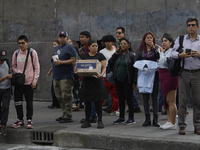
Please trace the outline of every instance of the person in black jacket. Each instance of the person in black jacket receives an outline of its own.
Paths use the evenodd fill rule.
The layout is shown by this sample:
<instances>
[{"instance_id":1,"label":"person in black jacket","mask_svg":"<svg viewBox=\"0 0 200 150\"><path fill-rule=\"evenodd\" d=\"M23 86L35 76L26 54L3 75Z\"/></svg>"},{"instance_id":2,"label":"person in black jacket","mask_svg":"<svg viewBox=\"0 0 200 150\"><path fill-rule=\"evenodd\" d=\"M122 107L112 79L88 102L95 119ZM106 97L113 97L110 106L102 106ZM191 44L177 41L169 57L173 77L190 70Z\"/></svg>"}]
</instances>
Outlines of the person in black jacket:
<instances>
[{"instance_id":1,"label":"person in black jacket","mask_svg":"<svg viewBox=\"0 0 200 150\"><path fill-rule=\"evenodd\" d=\"M148 32L144 34L141 44L136 54L136 60L148 60L155 61L157 62L160 56L159 52L159 48L156 44L155 46L155 38L152 32ZM143 98L143 102L145 114L146 119L142 126L147 126L151 125L149 107L149 102L150 94L151 94L152 99L153 111L154 114L153 125L157 127L161 127L160 126L158 122L158 113L157 115L158 107L158 98L159 84L159 80L158 71L155 72L155 77L153 89L153 92L151 93L142 93Z\"/></svg>"},{"instance_id":2,"label":"person in black jacket","mask_svg":"<svg viewBox=\"0 0 200 150\"><path fill-rule=\"evenodd\" d=\"M129 124L133 124L135 123L134 116L134 109L132 97L133 93L133 88L135 88L137 81L137 69L133 67L134 61L135 63L135 57L133 52L129 51L130 47L130 43L126 38L122 38L120 43L121 51L116 51L112 56L109 61L109 65L113 66L113 71L116 89L119 100L120 114L119 119L118 119L112 123L117 124L122 123ZM127 121L125 122L125 101L126 100L128 105L129 111L129 116Z\"/></svg>"}]
</instances>

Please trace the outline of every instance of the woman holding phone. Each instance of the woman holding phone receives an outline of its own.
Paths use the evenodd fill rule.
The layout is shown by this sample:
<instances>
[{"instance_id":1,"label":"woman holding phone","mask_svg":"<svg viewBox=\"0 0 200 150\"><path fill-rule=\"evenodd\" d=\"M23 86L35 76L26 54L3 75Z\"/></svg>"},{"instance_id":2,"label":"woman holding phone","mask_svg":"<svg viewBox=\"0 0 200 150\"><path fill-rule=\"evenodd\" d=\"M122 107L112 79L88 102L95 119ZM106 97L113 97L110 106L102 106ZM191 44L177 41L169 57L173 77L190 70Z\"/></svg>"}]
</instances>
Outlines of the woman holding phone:
<instances>
[{"instance_id":1,"label":"woman holding phone","mask_svg":"<svg viewBox=\"0 0 200 150\"><path fill-rule=\"evenodd\" d=\"M161 125L161 128L164 129L176 129L176 116L177 112L176 101L176 95L178 84L178 77L171 77L168 72L167 60L171 55L172 48L174 44L174 41L172 37L168 34L164 34L161 40L162 40L162 47L160 47L161 52L160 55L159 64L158 62L159 67L158 72L159 70L159 77L161 84L161 88L165 104L167 109L167 122L163 125Z\"/></svg>"},{"instance_id":2,"label":"woman holding phone","mask_svg":"<svg viewBox=\"0 0 200 150\"><path fill-rule=\"evenodd\" d=\"M115 83L116 90L119 100L120 115L118 119L112 123L114 124L118 124L126 122L125 123L126 125L133 124L135 123L134 116L134 110L132 97L133 95L133 89L135 88L137 81L137 69L133 67L134 61L135 63L135 58L134 54L130 51L131 47L130 48L130 43L126 38L122 38L120 41L120 45L121 51L116 51L109 60L108 62L110 66L113 66L113 71ZM126 100L128 105L129 111L129 115L127 121L125 122L125 100Z\"/></svg>"},{"instance_id":3,"label":"woman holding phone","mask_svg":"<svg viewBox=\"0 0 200 150\"><path fill-rule=\"evenodd\" d=\"M154 116L153 121L153 126L160 127L160 125L158 122L158 113L157 115L158 109L158 101L157 96L158 98L159 84L159 80L158 71L156 71L155 74L155 76L153 88L153 92L151 93L142 93L143 98L143 102L145 114L145 122L141 125L144 126L150 126L151 124L149 106L149 104L150 94L152 98L153 112ZM159 48L156 44L155 46L156 40L155 42L155 37L152 32L148 32L144 34L141 44L138 50L137 49L136 60L146 60L155 61L157 62L160 56L159 53Z\"/></svg>"}]
</instances>

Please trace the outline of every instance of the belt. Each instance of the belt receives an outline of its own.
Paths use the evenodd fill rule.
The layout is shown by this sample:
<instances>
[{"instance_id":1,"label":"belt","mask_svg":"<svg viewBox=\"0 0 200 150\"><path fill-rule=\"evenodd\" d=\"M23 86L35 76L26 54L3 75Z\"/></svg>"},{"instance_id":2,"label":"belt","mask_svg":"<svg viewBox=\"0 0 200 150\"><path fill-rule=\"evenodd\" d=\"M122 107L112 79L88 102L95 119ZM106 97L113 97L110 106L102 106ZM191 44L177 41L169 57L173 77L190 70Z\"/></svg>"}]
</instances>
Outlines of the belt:
<instances>
[{"instance_id":1,"label":"belt","mask_svg":"<svg viewBox=\"0 0 200 150\"><path fill-rule=\"evenodd\" d=\"M200 71L200 69L196 70L189 70L183 69L186 71L192 73Z\"/></svg>"}]
</instances>

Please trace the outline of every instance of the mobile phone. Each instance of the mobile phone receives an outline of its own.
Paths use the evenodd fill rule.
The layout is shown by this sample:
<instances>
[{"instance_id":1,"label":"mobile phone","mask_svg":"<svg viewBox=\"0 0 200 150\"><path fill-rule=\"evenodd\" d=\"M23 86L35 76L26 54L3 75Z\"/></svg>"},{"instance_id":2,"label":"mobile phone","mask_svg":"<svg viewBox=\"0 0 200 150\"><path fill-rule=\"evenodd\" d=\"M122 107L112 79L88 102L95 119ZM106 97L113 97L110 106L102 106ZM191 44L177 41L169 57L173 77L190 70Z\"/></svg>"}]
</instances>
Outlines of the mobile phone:
<instances>
[{"instance_id":1,"label":"mobile phone","mask_svg":"<svg viewBox=\"0 0 200 150\"><path fill-rule=\"evenodd\" d=\"M186 49L185 52L187 53L191 52L191 49Z\"/></svg>"}]
</instances>

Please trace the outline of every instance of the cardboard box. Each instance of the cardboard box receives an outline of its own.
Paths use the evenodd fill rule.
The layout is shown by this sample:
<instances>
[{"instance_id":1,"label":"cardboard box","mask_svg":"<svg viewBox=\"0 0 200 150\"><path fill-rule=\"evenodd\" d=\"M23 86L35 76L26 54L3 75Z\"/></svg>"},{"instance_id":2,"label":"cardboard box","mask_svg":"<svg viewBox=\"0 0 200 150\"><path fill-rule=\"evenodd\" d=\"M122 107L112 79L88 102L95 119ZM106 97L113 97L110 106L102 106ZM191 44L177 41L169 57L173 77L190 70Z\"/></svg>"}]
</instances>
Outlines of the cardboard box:
<instances>
[{"instance_id":1,"label":"cardboard box","mask_svg":"<svg viewBox=\"0 0 200 150\"><path fill-rule=\"evenodd\" d=\"M85 60L77 60L76 67L78 69L77 74L78 75L81 77L88 77L99 74L101 73L101 63L96 59L89 59Z\"/></svg>"}]
</instances>

